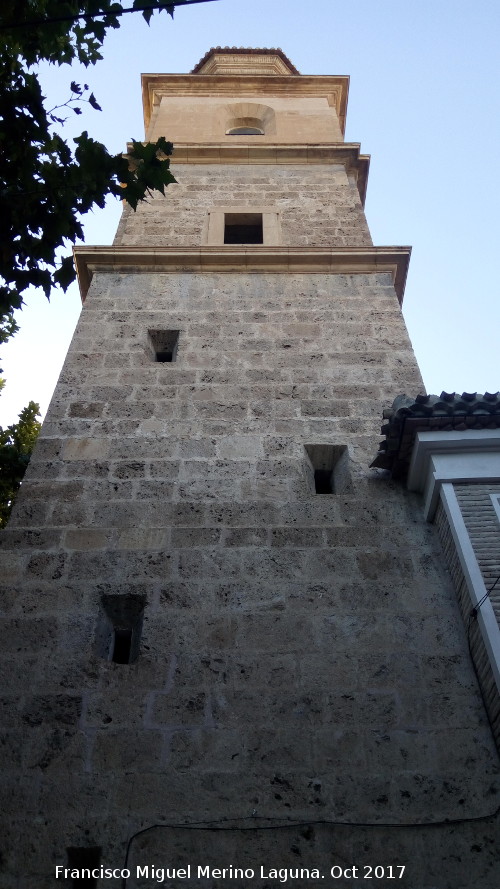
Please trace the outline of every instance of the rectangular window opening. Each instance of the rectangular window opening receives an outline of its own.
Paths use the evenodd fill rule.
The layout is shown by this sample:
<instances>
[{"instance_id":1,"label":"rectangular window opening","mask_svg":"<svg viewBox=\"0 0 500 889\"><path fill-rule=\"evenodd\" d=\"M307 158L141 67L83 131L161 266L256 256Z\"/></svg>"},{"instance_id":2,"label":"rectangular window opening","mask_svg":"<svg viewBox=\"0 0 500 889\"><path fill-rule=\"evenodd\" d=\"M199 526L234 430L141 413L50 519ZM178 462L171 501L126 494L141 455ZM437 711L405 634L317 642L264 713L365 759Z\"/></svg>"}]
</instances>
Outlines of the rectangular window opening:
<instances>
[{"instance_id":1,"label":"rectangular window opening","mask_svg":"<svg viewBox=\"0 0 500 889\"><path fill-rule=\"evenodd\" d=\"M346 445L313 444L304 446L306 454L306 474L309 479L310 487L317 495L328 495L342 493L350 482L348 453Z\"/></svg>"},{"instance_id":2,"label":"rectangular window opening","mask_svg":"<svg viewBox=\"0 0 500 889\"><path fill-rule=\"evenodd\" d=\"M66 851L67 857L67 865L69 869L75 869L79 871L80 876L71 879L71 886L75 889L95 889L97 886L97 877L92 877L92 871L100 868L102 850L101 847L68 847Z\"/></svg>"},{"instance_id":3,"label":"rectangular window opening","mask_svg":"<svg viewBox=\"0 0 500 889\"><path fill-rule=\"evenodd\" d=\"M154 361L162 363L170 363L176 360L180 330L148 330L148 337L150 350L154 356Z\"/></svg>"},{"instance_id":4,"label":"rectangular window opening","mask_svg":"<svg viewBox=\"0 0 500 889\"><path fill-rule=\"evenodd\" d=\"M263 244L263 217L262 213L226 213L224 216L224 244Z\"/></svg>"}]
</instances>

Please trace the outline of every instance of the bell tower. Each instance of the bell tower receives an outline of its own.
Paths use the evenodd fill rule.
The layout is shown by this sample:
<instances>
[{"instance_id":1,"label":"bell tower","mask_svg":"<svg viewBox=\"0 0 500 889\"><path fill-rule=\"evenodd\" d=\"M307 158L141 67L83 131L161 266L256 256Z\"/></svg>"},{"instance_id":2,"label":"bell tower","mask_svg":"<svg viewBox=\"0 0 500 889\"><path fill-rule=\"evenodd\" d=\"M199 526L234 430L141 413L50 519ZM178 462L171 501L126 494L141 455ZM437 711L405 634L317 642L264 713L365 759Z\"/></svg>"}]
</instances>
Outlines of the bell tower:
<instances>
[{"instance_id":1,"label":"bell tower","mask_svg":"<svg viewBox=\"0 0 500 889\"><path fill-rule=\"evenodd\" d=\"M145 74L142 81L146 140L165 136L175 144L172 167L177 183L133 212L125 207L113 246L76 247L75 254L84 308L9 527L2 533L3 624L6 719L5 888L54 886L55 867L69 868L65 886L79 886L70 868L96 871L87 885L132 888L153 885L153 869L165 867L165 886L282 887L273 869L284 868L295 886L355 885L371 875L415 889L497 889L500 868L494 853L498 757L474 675L454 592L434 528L424 521L418 496L369 468L379 437L380 413L398 392L422 392L422 382L400 311L411 248L373 246L363 208L370 159L344 138L348 77L301 75L280 49L211 49L190 74ZM108 878L98 868L122 870Z\"/></svg>"}]
</instances>

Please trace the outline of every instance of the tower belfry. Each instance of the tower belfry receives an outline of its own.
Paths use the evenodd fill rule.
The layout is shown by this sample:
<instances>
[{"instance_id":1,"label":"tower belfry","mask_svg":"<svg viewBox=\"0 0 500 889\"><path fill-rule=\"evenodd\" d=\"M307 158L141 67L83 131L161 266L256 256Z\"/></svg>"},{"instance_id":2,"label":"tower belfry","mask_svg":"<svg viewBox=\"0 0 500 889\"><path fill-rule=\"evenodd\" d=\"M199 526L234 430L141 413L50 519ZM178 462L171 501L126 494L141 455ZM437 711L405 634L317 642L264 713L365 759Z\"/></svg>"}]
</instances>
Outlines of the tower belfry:
<instances>
[{"instance_id":1,"label":"tower belfry","mask_svg":"<svg viewBox=\"0 0 500 889\"><path fill-rule=\"evenodd\" d=\"M177 183L133 212L125 207L113 246L77 247L75 254L84 308L3 544L6 601L3 664L8 688L7 767L5 889L53 887L55 867L130 869L130 876L97 877L86 886L153 886L151 866L177 869L164 886L282 887L272 868L320 870L320 875L291 877L295 886L355 885L378 865L378 880L398 879L412 889L497 889L500 868L494 853L497 755L472 666L453 585L446 570L436 529L425 520L419 495L369 469L379 437L380 414L399 392L421 393L422 383L400 310L411 248L373 246L363 208L370 159L344 138L348 77L301 75L281 50L212 48L190 74L144 74L142 80L146 140L165 136L174 143L173 170ZM255 874L219 874L220 868L242 868Z\"/></svg>"}]
</instances>

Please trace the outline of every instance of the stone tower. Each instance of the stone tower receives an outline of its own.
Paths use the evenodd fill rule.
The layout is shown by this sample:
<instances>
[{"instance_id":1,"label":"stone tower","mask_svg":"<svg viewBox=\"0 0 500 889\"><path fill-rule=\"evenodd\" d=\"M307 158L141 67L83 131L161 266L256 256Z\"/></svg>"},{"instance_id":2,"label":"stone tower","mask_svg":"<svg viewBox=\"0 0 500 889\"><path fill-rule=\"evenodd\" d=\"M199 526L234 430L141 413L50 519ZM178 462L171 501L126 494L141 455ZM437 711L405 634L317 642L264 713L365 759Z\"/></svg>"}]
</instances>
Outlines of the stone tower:
<instances>
[{"instance_id":1,"label":"stone tower","mask_svg":"<svg viewBox=\"0 0 500 889\"><path fill-rule=\"evenodd\" d=\"M349 78L300 75L281 50L212 49L189 75L144 75L142 85L147 140L163 135L175 142L174 185L133 213L125 209L113 247L78 247L76 257L85 306L11 522L2 539L2 666L5 683L2 888L43 889L55 886L137 887L141 886L270 887L285 885L272 868L287 869L288 886L394 886L410 889L498 889L498 757L469 656L467 640L434 525L425 522L420 498L382 470L368 469L378 443L381 412L399 392L422 393L421 379L400 311L410 248L373 246L363 209L369 159L343 137ZM74 877L84 867L97 871L85 882Z\"/></svg>"}]
</instances>

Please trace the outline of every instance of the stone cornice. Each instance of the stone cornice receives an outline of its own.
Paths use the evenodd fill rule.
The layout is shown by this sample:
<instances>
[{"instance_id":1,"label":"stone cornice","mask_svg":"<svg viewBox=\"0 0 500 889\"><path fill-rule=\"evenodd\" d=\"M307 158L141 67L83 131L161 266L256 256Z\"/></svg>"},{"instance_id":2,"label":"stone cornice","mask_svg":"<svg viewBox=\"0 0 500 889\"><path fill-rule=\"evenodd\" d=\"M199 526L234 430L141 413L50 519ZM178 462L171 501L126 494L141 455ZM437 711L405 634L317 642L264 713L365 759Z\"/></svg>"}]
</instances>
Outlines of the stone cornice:
<instances>
[{"instance_id":1,"label":"stone cornice","mask_svg":"<svg viewBox=\"0 0 500 889\"><path fill-rule=\"evenodd\" d=\"M302 248L257 246L189 247L79 246L73 249L82 300L84 301L94 274L99 271L122 273L207 273L214 272L237 273L326 274L351 274L390 273L400 304L402 304L411 248L405 246L375 247Z\"/></svg>"},{"instance_id":2,"label":"stone cornice","mask_svg":"<svg viewBox=\"0 0 500 889\"><path fill-rule=\"evenodd\" d=\"M344 134L349 84L349 76L303 75L264 76L252 75L166 74L143 74L141 78L142 86L145 132L148 131L153 106L160 103L162 96L237 96L242 99L252 97L261 101L266 96L282 97L291 96L315 97L324 96L336 111L342 133Z\"/></svg>"},{"instance_id":3,"label":"stone cornice","mask_svg":"<svg viewBox=\"0 0 500 889\"><path fill-rule=\"evenodd\" d=\"M360 143L333 143L329 145L281 144L272 144L258 145L240 142L242 143L214 143L210 144L176 143L171 161L173 165L177 163L188 164L339 164L344 166L347 173L355 176L361 202L364 206L366 194L370 161L370 156L360 154Z\"/></svg>"}]
</instances>

